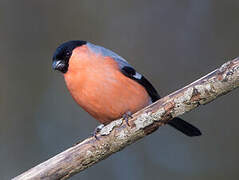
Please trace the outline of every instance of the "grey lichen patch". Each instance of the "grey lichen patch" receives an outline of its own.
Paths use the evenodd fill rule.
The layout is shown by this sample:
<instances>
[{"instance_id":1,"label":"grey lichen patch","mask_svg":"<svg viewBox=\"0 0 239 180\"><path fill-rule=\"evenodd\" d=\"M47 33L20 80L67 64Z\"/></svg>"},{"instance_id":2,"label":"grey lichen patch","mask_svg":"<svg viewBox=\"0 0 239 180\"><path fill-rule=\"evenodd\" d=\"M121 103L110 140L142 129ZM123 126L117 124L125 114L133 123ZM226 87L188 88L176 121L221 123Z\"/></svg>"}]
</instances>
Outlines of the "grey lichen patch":
<instances>
[{"instance_id":1,"label":"grey lichen patch","mask_svg":"<svg viewBox=\"0 0 239 180\"><path fill-rule=\"evenodd\" d=\"M166 112L164 108L161 108L154 113L152 113L151 117L153 120L154 121L160 121L161 118Z\"/></svg>"},{"instance_id":2,"label":"grey lichen patch","mask_svg":"<svg viewBox=\"0 0 239 180\"><path fill-rule=\"evenodd\" d=\"M106 126L104 126L100 132L99 131L100 135L104 136L109 135L111 131L112 131L114 127L119 126L122 124L122 119L118 119L120 120L116 120L112 122Z\"/></svg>"},{"instance_id":3,"label":"grey lichen patch","mask_svg":"<svg viewBox=\"0 0 239 180\"><path fill-rule=\"evenodd\" d=\"M188 88L184 93L184 94L181 99L179 97L179 101L184 102L185 102L189 101L192 97L194 93L195 89L192 87L190 88ZM174 101L174 102L178 102L176 101L178 100Z\"/></svg>"},{"instance_id":4,"label":"grey lichen patch","mask_svg":"<svg viewBox=\"0 0 239 180\"><path fill-rule=\"evenodd\" d=\"M191 109L191 105L190 100L191 99L193 95L194 89L195 88L191 87L187 89L182 96L179 97L174 99L175 107L173 112L172 113L173 117L180 116L178 115L184 114L182 113L189 111L187 110Z\"/></svg>"},{"instance_id":5,"label":"grey lichen patch","mask_svg":"<svg viewBox=\"0 0 239 180\"><path fill-rule=\"evenodd\" d=\"M179 104L186 102L187 102L192 98L193 92L194 89L191 87L192 88L188 88L184 93L184 95L174 99L174 102L176 105Z\"/></svg>"},{"instance_id":6,"label":"grey lichen patch","mask_svg":"<svg viewBox=\"0 0 239 180\"><path fill-rule=\"evenodd\" d=\"M146 112L148 113L145 113L139 116L134 122L136 127L135 126L135 130L138 130L146 127L152 124L153 124L154 121L151 115L153 114L150 112Z\"/></svg>"},{"instance_id":7,"label":"grey lichen patch","mask_svg":"<svg viewBox=\"0 0 239 180\"><path fill-rule=\"evenodd\" d=\"M199 93L203 96L206 96L204 95L208 92L211 92L212 90L212 88L210 84L208 83L209 84L196 85L195 87Z\"/></svg>"},{"instance_id":8,"label":"grey lichen patch","mask_svg":"<svg viewBox=\"0 0 239 180\"><path fill-rule=\"evenodd\" d=\"M215 90L213 86L209 83L206 84L198 85L195 86L195 87L199 93L200 93L202 98L200 99L199 103L202 104L206 104L210 102L212 100L213 100L216 95L214 97L215 91Z\"/></svg>"}]
</instances>

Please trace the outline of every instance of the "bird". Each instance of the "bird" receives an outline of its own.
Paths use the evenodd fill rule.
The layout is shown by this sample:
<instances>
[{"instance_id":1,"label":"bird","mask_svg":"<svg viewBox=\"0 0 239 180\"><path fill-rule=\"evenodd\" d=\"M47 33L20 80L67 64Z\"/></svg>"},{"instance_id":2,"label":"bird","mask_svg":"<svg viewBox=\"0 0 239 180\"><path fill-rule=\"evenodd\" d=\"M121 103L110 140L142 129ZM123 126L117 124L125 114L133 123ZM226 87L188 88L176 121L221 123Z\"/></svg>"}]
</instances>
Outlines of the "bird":
<instances>
[{"instance_id":1,"label":"bird","mask_svg":"<svg viewBox=\"0 0 239 180\"><path fill-rule=\"evenodd\" d=\"M57 47L53 55L52 62L52 68L63 73L64 79L67 87L71 95L78 105L81 107L93 117L101 123L94 131L94 136L97 137L96 135L98 131L111 122L122 117L127 120L132 117L131 115L143 108L160 99L160 97L157 91L150 82L122 57L110 50L98 45L82 40L72 40L63 43ZM200 130L196 127L178 117L172 119L166 123L186 135L191 137L196 136L200 136L201 134Z\"/></svg>"}]
</instances>

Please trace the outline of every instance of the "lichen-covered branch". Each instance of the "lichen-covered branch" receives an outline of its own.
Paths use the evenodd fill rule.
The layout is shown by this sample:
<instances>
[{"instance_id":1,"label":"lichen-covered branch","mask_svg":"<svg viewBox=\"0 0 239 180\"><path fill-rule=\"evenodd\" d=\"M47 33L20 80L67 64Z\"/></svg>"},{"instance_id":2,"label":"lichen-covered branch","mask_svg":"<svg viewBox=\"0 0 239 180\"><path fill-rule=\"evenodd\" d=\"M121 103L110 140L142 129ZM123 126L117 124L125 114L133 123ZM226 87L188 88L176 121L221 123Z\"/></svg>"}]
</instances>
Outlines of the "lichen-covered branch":
<instances>
[{"instance_id":1,"label":"lichen-covered branch","mask_svg":"<svg viewBox=\"0 0 239 180\"><path fill-rule=\"evenodd\" d=\"M14 178L14 180L42 179L46 180L61 179L66 179L81 171L106 158L116 152L121 150L128 145L149 134L156 130L159 126L163 125L174 117L181 115L197 107L202 104L206 104L220 96L225 94L239 86L239 58L237 58L224 64L219 68L205 76L183 88L159 100L153 104L134 114L132 119L129 120L130 127L126 123L121 120L117 120L104 127L97 135L97 140L93 137L91 137L44 162Z\"/></svg>"}]
</instances>

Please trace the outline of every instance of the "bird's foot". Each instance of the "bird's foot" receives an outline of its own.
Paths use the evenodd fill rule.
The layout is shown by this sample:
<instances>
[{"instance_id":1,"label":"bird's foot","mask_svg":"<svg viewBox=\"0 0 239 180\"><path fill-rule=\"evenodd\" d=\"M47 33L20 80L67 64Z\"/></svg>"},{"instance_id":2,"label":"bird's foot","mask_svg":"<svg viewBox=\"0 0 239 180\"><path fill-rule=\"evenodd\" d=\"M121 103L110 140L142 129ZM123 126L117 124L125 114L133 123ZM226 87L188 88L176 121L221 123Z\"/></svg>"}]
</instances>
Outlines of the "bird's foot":
<instances>
[{"instance_id":1,"label":"bird's foot","mask_svg":"<svg viewBox=\"0 0 239 180\"><path fill-rule=\"evenodd\" d=\"M130 126L128 121L130 118L134 118L132 117L132 113L129 111L128 111L123 115L122 119L123 117L123 121L124 119L126 123L129 127Z\"/></svg>"},{"instance_id":2,"label":"bird's foot","mask_svg":"<svg viewBox=\"0 0 239 180\"><path fill-rule=\"evenodd\" d=\"M92 134L93 137L94 135L95 139L97 139L98 141L97 133L101 131L103 129L104 125L105 124L101 124L97 126Z\"/></svg>"}]
</instances>

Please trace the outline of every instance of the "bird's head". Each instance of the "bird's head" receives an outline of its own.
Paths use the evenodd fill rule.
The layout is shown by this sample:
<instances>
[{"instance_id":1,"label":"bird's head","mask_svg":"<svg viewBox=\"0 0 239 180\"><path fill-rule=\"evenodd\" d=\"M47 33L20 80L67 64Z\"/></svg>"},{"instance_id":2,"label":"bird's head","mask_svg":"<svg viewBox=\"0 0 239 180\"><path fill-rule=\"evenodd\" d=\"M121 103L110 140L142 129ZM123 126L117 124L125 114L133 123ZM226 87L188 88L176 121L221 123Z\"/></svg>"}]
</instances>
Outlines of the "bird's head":
<instances>
[{"instance_id":1,"label":"bird's head","mask_svg":"<svg viewBox=\"0 0 239 180\"><path fill-rule=\"evenodd\" d=\"M69 41L62 44L58 47L57 48L53 56L53 60L52 67L54 70L57 70L63 73L66 73L68 71L69 63L70 58L72 54L72 51L77 47L79 47L86 44L88 42L80 40L76 40L74 41Z\"/></svg>"}]
</instances>

